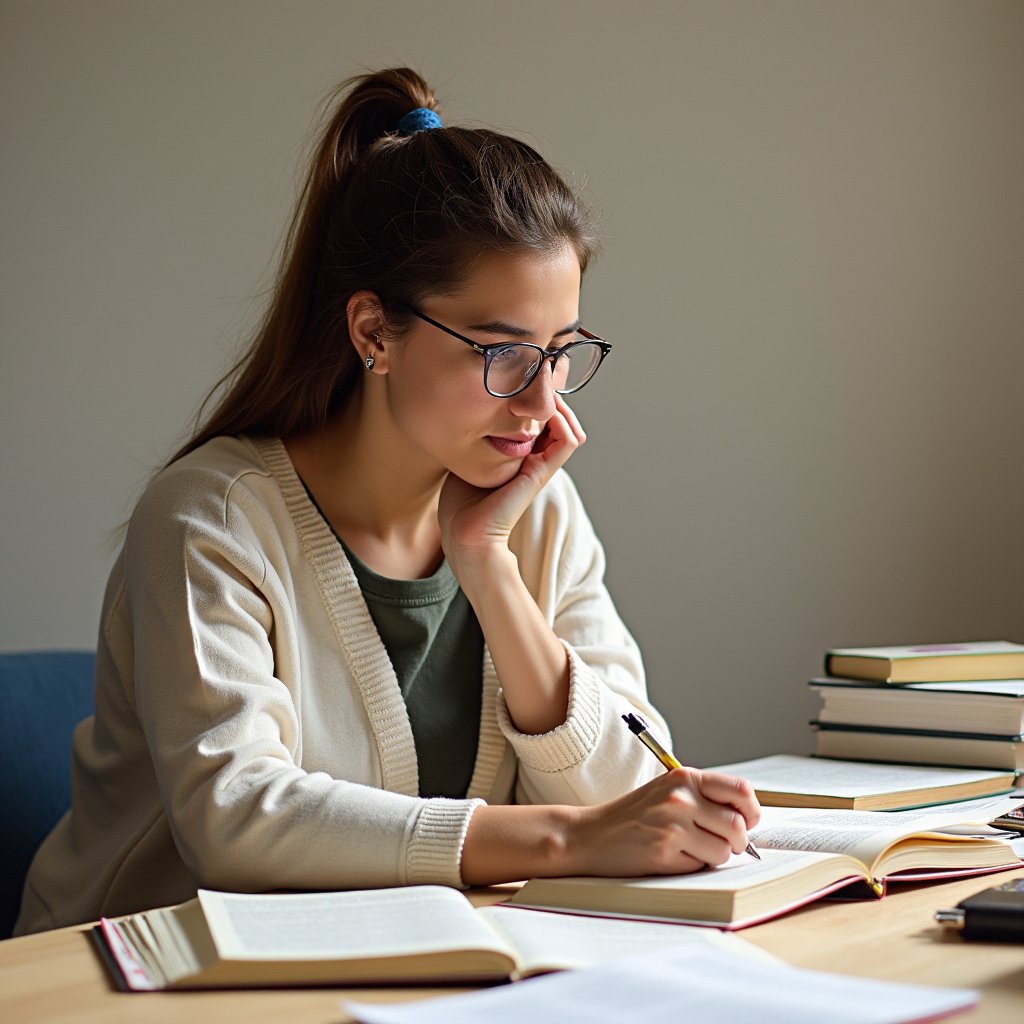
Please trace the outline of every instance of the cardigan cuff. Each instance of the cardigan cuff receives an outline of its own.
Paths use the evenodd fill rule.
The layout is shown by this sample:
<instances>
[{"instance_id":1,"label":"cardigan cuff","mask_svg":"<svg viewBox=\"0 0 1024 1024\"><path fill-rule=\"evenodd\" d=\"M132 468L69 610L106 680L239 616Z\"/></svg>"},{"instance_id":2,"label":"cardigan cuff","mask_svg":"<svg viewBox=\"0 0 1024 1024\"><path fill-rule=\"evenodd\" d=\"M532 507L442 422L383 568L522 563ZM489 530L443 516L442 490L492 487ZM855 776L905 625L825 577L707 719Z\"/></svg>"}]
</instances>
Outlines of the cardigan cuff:
<instances>
[{"instance_id":1,"label":"cardigan cuff","mask_svg":"<svg viewBox=\"0 0 1024 1024\"><path fill-rule=\"evenodd\" d=\"M432 798L424 801L407 851L406 865L407 884L438 884L458 888L464 888L460 872L461 853L471 816L478 806L484 805L485 801L479 799L459 800L444 798Z\"/></svg>"},{"instance_id":2,"label":"cardigan cuff","mask_svg":"<svg viewBox=\"0 0 1024 1024\"><path fill-rule=\"evenodd\" d=\"M499 726L524 766L541 772L556 773L576 766L586 759L596 746L601 731L602 711L602 693L600 685L594 675L569 645L562 641L569 658L570 675L568 709L566 721L549 732L535 735L521 733L514 726L503 696L499 692L497 712Z\"/></svg>"}]
</instances>

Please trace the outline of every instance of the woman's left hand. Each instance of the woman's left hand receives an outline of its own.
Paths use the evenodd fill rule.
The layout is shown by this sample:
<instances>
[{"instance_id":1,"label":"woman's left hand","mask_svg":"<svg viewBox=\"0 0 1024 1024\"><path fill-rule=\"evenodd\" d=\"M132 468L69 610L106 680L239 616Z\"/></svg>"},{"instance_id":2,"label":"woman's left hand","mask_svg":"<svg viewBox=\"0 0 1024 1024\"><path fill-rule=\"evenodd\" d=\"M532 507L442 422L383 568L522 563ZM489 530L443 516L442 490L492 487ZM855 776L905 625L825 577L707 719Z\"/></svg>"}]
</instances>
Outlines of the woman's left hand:
<instances>
[{"instance_id":1,"label":"woman's left hand","mask_svg":"<svg viewBox=\"0 0 1024 1024\"><path fill-rule=\"evenodd\" d=\"M438 511L443 549L456 575L462 580L460 569L467 570L470 563L480 563L490 553L507 551L509 535L534 498L587 438L579 421L562 396L555 394L555 412L547 422L530 454L524 458L517 474L507 483L495 489L479 488L450 473L442 488Z\"/></svg>"}]
</instances>

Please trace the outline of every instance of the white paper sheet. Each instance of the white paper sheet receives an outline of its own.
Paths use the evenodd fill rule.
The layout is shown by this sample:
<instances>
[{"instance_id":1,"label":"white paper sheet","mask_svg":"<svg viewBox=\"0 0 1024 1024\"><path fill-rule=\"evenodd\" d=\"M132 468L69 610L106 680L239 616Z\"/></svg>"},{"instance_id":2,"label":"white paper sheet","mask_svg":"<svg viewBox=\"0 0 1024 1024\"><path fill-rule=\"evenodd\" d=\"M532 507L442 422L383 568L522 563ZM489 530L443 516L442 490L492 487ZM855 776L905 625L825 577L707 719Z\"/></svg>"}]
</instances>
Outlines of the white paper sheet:
<instances>
[{"instance_id":1,"label":"white paper sheet","mask_svg":"<svg viewBox=\"0 0 1024 1024\"><path fill-rule=\"evenodd\" d=\"M598 968L573 971L463 995L396 1004L342 1003L343 1009L363 1024L521 1024L525 1021L556 1021L560 1024L619 1024L631 1020L708 1022L734 1024L904 1024L945 1016L975 1006L980 996L973 990L906 985L811 971L739 957L713 947L696 947L612 961Z\"/></svg>"}]
</instances>

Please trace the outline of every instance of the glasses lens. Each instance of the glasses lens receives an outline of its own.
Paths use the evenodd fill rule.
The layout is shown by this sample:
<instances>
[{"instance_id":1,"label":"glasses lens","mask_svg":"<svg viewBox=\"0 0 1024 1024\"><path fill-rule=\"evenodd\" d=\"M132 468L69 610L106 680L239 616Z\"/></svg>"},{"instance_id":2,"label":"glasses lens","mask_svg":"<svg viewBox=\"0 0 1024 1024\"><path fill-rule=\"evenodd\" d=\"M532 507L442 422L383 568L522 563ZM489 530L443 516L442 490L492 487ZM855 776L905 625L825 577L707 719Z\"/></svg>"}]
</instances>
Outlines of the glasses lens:
<instances>
[{"instance_id":1,"label":"glasses lens","mask_svg":"<svg viewBox=\"0 0 1024 1024\"><path fill-rule=\"evenodd\" d=\"M532 346L513 344L492 350L485 371L485 384L489 392L498 396L510 396L523 389L535 373L540 360L540 352Z\"/></svg>"},{"instance_id":2,"label":"glasses lens","mask_svg":"<svg viewBox=\"0 0 1024 1024\"><path fill-rule=\"evenodd\" d=\"M536 373L542 357L540 351L533 345L512 344L492 350L485 371L485 385L490 393L499 397L506 397L516 394L528 385ZM552 385L557 392L567 394L579 390L591 379L603 359L603 353L600 345L577 334L577 340L565 348L552 365Z\"/></svg>"},{"instance_id":3,"label":"glasses lens","mask_svg":"<svg viewBox=\"0 0 1024 1024\"><path fill-rule=\"evenodd\" d=\"M571 347L567 353L556 361L554 375L554 388L561 393L570 393L583 387L593 376L602 360L602 351L599 345L590 341L584 341Z\"/></svg>"}]
</instances>

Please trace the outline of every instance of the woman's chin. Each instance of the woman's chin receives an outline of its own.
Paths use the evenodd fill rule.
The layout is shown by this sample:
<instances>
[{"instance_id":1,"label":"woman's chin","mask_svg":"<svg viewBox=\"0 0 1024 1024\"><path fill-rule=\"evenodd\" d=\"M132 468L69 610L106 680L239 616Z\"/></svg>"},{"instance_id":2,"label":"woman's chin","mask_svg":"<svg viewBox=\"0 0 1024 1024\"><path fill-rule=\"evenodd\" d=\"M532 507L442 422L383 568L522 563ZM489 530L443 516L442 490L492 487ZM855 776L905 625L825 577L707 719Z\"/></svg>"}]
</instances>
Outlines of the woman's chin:
<instances>
[{"instance_id":1,"label":"woman's chin","mask_svg":"<svg viewBox=\"0 0 1024 1024\"><path fill-rule=\"evenodd\" d=\"M473 486L485 490L494 490L507 484L517 476L524 460L519 459L505 461L498 466L457 474Z\"/></svg>"}]
</instances>

